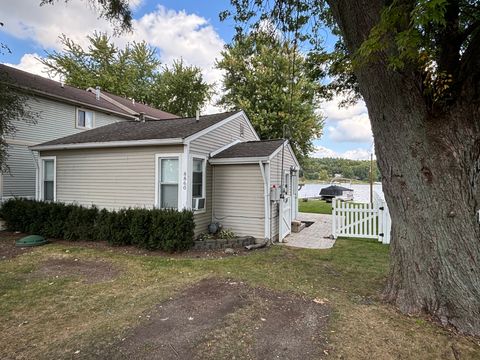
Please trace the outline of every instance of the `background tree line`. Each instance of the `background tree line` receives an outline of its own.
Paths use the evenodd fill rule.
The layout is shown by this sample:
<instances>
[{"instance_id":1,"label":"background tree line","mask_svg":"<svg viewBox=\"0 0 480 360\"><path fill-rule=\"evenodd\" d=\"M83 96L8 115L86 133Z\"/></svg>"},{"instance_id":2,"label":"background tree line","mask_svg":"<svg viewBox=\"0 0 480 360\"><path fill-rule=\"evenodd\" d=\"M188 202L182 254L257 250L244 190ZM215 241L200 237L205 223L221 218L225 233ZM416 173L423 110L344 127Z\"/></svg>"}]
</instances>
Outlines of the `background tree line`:
<instances>
[{"instance_id":1,"label":"background tree line","mask_svg":"<svg viewBox=\"0 0 480 360\"><path fill-rule=\"evenodd\" d=\"M370 181L370 161L366 160L353 160L338 158L308 158L304 160L302 171L304 179L309 180L315 180L328 181L336 175L334 174L340 174L346 178L362 181ZM373 177L374 181L381 181L381 177L377 165L376 160L373 163Z\"/></svg>"}]
</instances>

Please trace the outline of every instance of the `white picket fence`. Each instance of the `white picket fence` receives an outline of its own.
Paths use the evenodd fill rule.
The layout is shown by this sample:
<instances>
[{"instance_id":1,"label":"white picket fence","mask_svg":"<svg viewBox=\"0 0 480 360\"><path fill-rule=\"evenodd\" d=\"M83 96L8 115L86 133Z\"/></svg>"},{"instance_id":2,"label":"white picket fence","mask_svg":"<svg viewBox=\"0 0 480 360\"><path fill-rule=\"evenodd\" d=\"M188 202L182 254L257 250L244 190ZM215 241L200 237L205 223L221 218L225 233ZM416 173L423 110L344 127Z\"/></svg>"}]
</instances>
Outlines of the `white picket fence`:
<instances>
[{"instance_id":1,"label":"white picket fence","mask_svg":"<svg viewBox=\"0 0 480 360\"><path fill-rule=\"evenodd\" d=\"M341 237L348 237L376 239L384 244L390 244L391 228L391 220L388 207L385 201L379 194L375 192L373 198L373 203L354 202L342 201L335 198L332 202L332 234L334 238Z\"/></svg>"}]
</instances>

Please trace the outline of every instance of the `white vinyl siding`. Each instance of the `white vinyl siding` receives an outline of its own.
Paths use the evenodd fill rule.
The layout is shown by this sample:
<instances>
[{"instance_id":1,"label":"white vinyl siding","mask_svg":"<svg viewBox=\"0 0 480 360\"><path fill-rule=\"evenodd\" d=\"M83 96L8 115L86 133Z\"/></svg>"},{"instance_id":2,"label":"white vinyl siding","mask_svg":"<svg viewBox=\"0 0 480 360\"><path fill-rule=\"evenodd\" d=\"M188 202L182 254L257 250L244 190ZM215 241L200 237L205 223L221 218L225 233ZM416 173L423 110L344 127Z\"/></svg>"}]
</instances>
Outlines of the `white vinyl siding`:
<instances>
[{"instance_id":1,"label":"white vinyl siding","mask_svg":"<svg viewBox=\"0 0 480 360\"><path fill-rule=\"evenodd\" d=\"M236 118L217 128L192 141L190 145L190 150L193 152L205 153L207 154L237 140L244 141L250 141L257 140L257 136L253 132L248 124L248 120L243 117L240 113ZM240 137L240 124L244 124L244 136Z\"/></svg>"},{"instance_id":2,"label":"white vinyl siding","mask_svg":"<svg viewBox=\"0 0 480 360\"><path fill-rule=\"evenodd\" d=\"M141 207L152 208L155 203L155 154L163 154L168 153L177 154L183 151L183 146L157 146L153 147L94 149L50 151L41 152L42 156L56 155L56 191L57 202L75 203L86 206L96 205L100 208L115 209L130 207Z\"/></svg>"},{"instance_id":3,"label":"white vinyl siding","mask_svg":"<svg viewBox=\"0 0 480 360\"><path fill-rule=\"evenodd\" d=\"M14 125L17 130L13 139L28 141L37 144L84 131L85 130L76 128L76 114L77 108L76 106L52 100L36 97L31 97L27 102L30 111L37 115L34 123L22 121L14 121ZM95 127L98 127L125 120L124 118L115 115L111 115L94 110L95 114Z\"/></svg>"},{"instance_id":4,"label":"white vinyl siding","mask_svg":"<svg viewBox=\"0 0 480 360\"><path fill-rule=\"evenodd\" d=\"M4 197L28 197L35 198L35 182L36 166L32 154L26 145L8 145L8 153L9 157L6 164L9 166L9 173L2 173L2 182L3 186L2 193Z\"/></svg>"},{"instance_id":5,"label":"white vinyl siding","mask_svg":"<svg viewBox=\"0 0 480 360\"><path fill-rule=\"evenodd\" d=\"M257 136L251 129L247 119L243 115L239 114L236 118L196 139L190 143L190 151L194 153L201 154L207 156L212 152L236 140L245 141L250 141L257 140ZM206 171L206 208L204 213L197 212L194 216L196 224L195 235L197 236L201 233L207 231L207 226L212 220L212 198L211 175L212 169L211 165L207 164ZM241 135L241 125L243 125L243 138Z\"/></svg>"},{"instance_id":6,"label":"white vinyl siding","mask_svg":"<svg viewBox=\"0 0 480 360\"><path fill-rule=\"evenodd\" d=\"M9 155L7 163L10 169L10 174L6 173L2 175L3 189L0 195L4 197L16 196L27 197L35 197L35 177L36 167L32 153L27 146L41 143L80 132L85 130L76 128L76 106L63 103L56 101L38 97L30 97L27 102L28 109L36 115L35 122L16 121L12 122L16 129L13 139L17 144L10 144L7 151ZM126 120L118 116L95 111L95 119L94 123L96 127L102 126L116 122ZM26 144L18 145L23 142Z\"/></svg>"},{"instance_id":7,"label":"white vinyl siding","mask_svg":"<svg viewBox=\"0 0 480 360\"><path fill-rule=\"evenodd\" d=\"M249 165L218 165L214 167L214 184L215 188L214 195L214 220L220 222L225 229L231 229L237 236L253 236L258 239L263 240L264 236L264 223L265 219L264 210L264 184L258 163Z\"/></svg>"},{"instance_id":8,"label":"white vinyl siding","mask_svg":"<svg viewBox=\"0 0 480 360\"><path fill-rule=\"evenodd\" d=\"M270 162L270 184L271 186L275 185L277 187L281 187L282 167L282 151L280 150L276 155ZM271 235L272 239L278 239L278 228L279 222L278 215L279 205L272 202L271 209L271 231L272 231ZM291 166L297 166L294 159L294 156L291 151L289 146L285 146L284 153L284 157L283 168L284 172L289 170ZM296 206L296 204L292 204L292 206Z\"/></svg>"}]
</instances>

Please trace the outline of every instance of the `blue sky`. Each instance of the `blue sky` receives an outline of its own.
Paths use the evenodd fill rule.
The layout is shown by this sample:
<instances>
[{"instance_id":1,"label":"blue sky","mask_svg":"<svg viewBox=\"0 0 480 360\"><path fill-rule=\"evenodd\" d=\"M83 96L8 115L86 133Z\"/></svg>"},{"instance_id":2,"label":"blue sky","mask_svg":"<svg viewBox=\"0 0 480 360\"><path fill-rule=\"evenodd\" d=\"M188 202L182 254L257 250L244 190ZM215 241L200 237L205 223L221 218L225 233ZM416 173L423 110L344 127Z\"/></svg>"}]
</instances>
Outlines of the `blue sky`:
<instances>
[{"instance_id":1,"label":"blue sky","mask_svg":"<svg viewBox=\"0 0 480 360\"><path fill-rule=\"evenodd\" d=\"M219 57L224 44L230 42L234 32L232 21L220 22L217 14L231 6L227 0L219 1L170 0L166 1L150 0L129 0L134 10L134 32L114 40L120 46L128 41L137 40L145 40L152 46L156 47L162 62L169 63L180 56L187 62L201 67L208 82L220 83L222 73L214 68L215 59ZM95 30L112 32L111 25L106 21L97 17L92 9L85 5L86 1L72 0L66 5L61 1L54 6L39 7L40 0L10 1L2 5L2 17L0 21L6 24L0 31L0 42L6 43L13 53L0 56L0 61L43 76L47 76L36 58L44 56L46 51L59 50L58 36L63 33L80 43L86 44L85 36ZM365 106L361 103L346 109L338 109L338 98L331 102L322 104L322 110L326 118L324 133L321 139L315 141L317 150L314 156L337 156L367 159L372 146L371 130ZM219 110L211 105L205 110L209 112Z\"/></svg>"}]
</instances>

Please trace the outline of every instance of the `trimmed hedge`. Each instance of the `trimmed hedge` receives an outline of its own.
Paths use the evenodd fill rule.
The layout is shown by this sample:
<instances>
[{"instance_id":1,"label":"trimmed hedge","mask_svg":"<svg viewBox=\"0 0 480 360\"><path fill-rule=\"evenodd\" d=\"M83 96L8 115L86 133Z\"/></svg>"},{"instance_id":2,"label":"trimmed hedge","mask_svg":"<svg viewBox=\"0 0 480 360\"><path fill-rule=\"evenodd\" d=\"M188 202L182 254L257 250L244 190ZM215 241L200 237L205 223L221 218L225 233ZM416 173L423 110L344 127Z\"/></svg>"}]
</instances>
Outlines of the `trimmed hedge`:
<instances>
[{"instance_id":1,"label":"trimmed hedge","mask_svg":"<svg viewBox=\"0 0 480 360\"><path fill-rule=\"evenodd\" d=\"M11 199L2 204L0 215L5 221L8 230L36 234L53 238L63 238L67 240L83 240L98 241L105 240L112 245L133 245L151 250L160 249L168 252L187 250L193 246L194 228L193 212L159 209L124 209L117 211L100 210L95 207L88 208L83 206L19 199Z\"/></svg>"}]
</instances>

